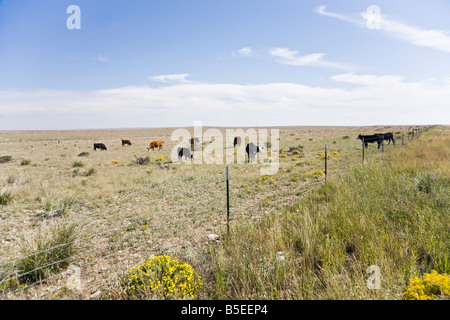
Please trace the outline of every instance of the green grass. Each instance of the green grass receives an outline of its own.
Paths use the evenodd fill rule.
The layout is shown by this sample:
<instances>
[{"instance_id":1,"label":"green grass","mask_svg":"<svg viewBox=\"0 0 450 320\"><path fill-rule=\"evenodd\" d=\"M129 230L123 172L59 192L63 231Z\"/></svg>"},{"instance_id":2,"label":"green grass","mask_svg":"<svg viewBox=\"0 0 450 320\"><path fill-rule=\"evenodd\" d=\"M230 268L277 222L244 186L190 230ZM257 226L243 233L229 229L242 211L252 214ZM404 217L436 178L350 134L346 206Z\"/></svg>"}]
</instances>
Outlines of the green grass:
<instances>
[{"instance_id":1,"label":"green grass","mask_svg":"<svg viewBox=\"0 0 450 320\"><path fill-rule=\"evenodd\" d=\"M450 228L449 211L450 178L448 173L449 163L448 150L439 143L425 143L424 139L401 149L391 149L390 154L372 159L368 163L355 166L343 175L329 179L326 184L313 191L307 199L278 214L268 215L258 223L249 223L232 226L220 245L210 247L214 284L210 294L215 299L401 299L409 278L434 270L443 273L450 273L448 232ZM380 290L368 289L367 282L369 276L367 268L373 265L379 267L382 279ZM278 259L281 254L285 260Z\"/></svg>"},{"instance_id":2,"label":"green grass","mask_svg":"<svg viewBox=\"0 0 450 320\"><path fill-rule=\"evenodd\" d=\"M13 199L13 193L9 190L1 190L0 193L0 205L8 205Z\"/></svg>"},{"instance_id":3,"label":"green grass","mask_svg":"<svg viewBox=\"0 0 450 320\"><path fill-rule=\"evenodd\" d=\"M79 232L75 224L63 224L20 237L17 242L18 250L20 258L15 264L16 270L19 276L19 282L23 283L39 281L59 272L67 267L70 262L69 258L77 253L79 249L76 242L79 236Z\"/></svg>"}]
</instances>

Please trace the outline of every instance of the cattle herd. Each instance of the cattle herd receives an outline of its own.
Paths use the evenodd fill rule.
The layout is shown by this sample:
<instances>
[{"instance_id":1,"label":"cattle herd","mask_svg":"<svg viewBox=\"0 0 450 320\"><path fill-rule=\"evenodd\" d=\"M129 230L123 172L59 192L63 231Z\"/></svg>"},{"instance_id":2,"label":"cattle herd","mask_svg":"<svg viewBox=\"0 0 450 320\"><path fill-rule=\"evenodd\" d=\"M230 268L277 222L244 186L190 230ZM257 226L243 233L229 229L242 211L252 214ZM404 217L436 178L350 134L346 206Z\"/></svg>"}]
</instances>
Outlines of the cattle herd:
<instances>
[{"instance_id":1,"label":"cattle herd","mask_svg":"<svg viewBox=\"0 0 450 320\"><path fill-rule=\"evenodd\" d=\"M395 146L395 141L393 133L389 133L366 135L360 135L356 138L361 140L365 147L368 148L368 143L373 143L377 142L379 149L383 141L388 141L388 145L392 141ZM199 138L193 136L190 140L191 148L181 147L177 148L178 159L180 163L183 157L187 160L193 160L193 154L191 153L191 149L193 150L195 145L199 144ZM264 148L254 144L253 142L249 142L246 147L247 158L249 163L251 163L255 160L256 154ZM152 141L147 148L148 151L157 149L162 151L164 141L160 140ZM100 149L101 150L108 150L104 143L94 143L94 150ZM239 137L234 137L233 143L233 147L240 146L241 144L241 137L237 136ZM121 139L122 146L129 145L131 146L132 144L130 140Z\"/></svg>"}]
</instances>

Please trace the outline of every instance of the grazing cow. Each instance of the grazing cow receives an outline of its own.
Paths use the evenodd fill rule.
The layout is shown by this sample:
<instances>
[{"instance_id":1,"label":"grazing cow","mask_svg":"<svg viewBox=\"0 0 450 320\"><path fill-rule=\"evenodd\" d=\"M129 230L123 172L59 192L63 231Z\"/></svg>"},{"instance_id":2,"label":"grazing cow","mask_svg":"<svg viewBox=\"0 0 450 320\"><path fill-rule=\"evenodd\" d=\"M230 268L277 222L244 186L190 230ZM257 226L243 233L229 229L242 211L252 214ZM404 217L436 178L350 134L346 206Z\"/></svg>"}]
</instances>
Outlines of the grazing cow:
<instances>
[{"instance_id":1,"label":"grazing cow","mask_svg":"<svg viewBox=\"0 0 450 320\"><path fill-rule=\"evenodd\" d=\"M251 142L246 146L246 152L248 156L248 162L251 163L255 158L256 153L261 152L262 148L262 147L257 146Z\"/></svg>"},{"instance_id":2,"label":"grazing cow","mask_svg":"<svg viewBox=\"0 0 450 320\"><path fill-rule=\"evenodd\" d=\"M361 140L364 142L365 148L368 148L368 143L372 143L377 142L378 144L378 149L380 148L382 141L382 136L380 135L361 135L361 134L356 138Z\"/></svg>"},{"instance_id":3,"label":"grazing cow","mask_svg":"<svg viewBox=\"0 0 450 320\"><path fill-rule=\"evenodd\" d=\"M94 143L94 152L96 149L107 150L106 146L102 143Z\"/></svg>"},{"instance_id":4,"label":"grazing cow","mask_svg":"<svg viewBox=\"0 0 450 320\"><path fill-rule=\"evenodd\" d=\"M121 139L122 143L122 146L127 145L132 145L132 144L130 140L127 140Z\"/></svg>"},{"instance_id":5,"label":"grazing cow","mask_svg":"<svg viewBox=\"0 0 450 320\"><path fill-rule=\"evenodd\" d=\"M378 134L373 134L376 135L381 136L381 139L387 141L388 141L388 145L389 145L391 141L392 141L395 146L395 142L394 138L393 133L389 132L390 133Z\"/></svg>"},{"instance_id":6,"label":"grazing cow","mask_svg":"<svg viewBox=\"0 0 450 320\"><path fill-rule=\"evenodd\" d=\"M235 148L237 144L240 148L241 144L241 137L237 136L239 137L234 137L234 146Z\"/></svg>"},{"instance_id":7,"label":"grazing cow","mask_svg":"<svg viewBox=\"0 0 450 320\"><path fill-rule=\"evenodd\" d=\"M154 150L155 148L159 148L159 150L163 149L163 144L164 142L160 140L156 141L152 141L147 149L150 150L150 149Z\"/></svg>"},{"instance_id":8,"label":"grazing cow","mask_svg":"<svg viewBox=\"0 0 450 320\"><path fill-rule=\"evenodd\" d=\"M199 138L195 137L192 137L190 140L191 146L195 145L199 143Z\"/></svg>"},{"instance_id":9,"label":"grazing cow","mask_svg":"<svg viewBox=\"0 0 450 320\"><path fill-rule=\"evenodd\" d=\"M178 161L181 162L183 155L186 161L188 158L192 160L193 159L193 155L191 153L190 148L180 147L177 149L178 153Z\"/></svg>"}]
</instances>

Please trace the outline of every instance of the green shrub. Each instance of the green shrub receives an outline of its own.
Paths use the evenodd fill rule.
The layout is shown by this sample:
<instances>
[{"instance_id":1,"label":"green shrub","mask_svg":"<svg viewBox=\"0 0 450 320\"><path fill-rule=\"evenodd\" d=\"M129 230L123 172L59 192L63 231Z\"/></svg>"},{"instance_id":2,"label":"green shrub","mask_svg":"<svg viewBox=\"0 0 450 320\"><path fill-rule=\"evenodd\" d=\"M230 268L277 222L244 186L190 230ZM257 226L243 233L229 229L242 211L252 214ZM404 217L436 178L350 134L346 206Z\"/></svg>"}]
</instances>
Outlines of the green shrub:
<instances>
[{"instance_id":1,"label":"green shrub","mask_svg":"<svg viewBox=\"0 0 450 320\"><path fill-rule=\"evenodd\" d=\"M77 156L82 157L90 155L89 154L89 152L82 152Z\"/></svg>"},{"instance_id":2,"label":"green shrub","mask_svg":"<svg viewBox=\"0 0 450 320\"><path fill-rule=\"evenodd\" d=\"M93 167L91 167L85 174L86 176L90 176L96 173L96 169Z\"/></svg>"},{"instance_id":3,"label":"green shrub","mask_svg":"<svg viewBox=\"0 0 450 320\"><path fill-rule=\"evenodd\" d=\"M31 162L31 160L29 159L22 159L20 163L21 166L29 165Z\"/></svg>"},{"instance_id":4,"label":"green shrub","mask_svg":"<svg viewBox=\"0 0 450 320\"><path fill-rule=\"evenodd\" d=\"M0 156L0 163L6 163L12 161L12 156Z\"/></svg>"},{"instance_id":5,"label":"green shrub","mask_svg":"<svg viewBox=\"0 0 450 320\"><path fill-rule=\"evenodd\" d=\"M299 145L295 147L291 147L288 149L288 153L289 152L297 151L299 155L300 153L300 152L304 147L303 145Z\"/></svg>"},{"instance_id":6,"label":"green shrub","mask_svg":"<svg viewBox=\"0 0 450 320\"><path fill-rule=\"evenodd\" d=\"M136 159L136 163L142 165L146 165L150 163L150 157L148 156L144 157L146 158L142 157L137 157Z\"/></svg>"},{"instance_id":7,"label":"green shrub","mask_svg":"<svg viewBox=\"0 0 450 320\"><path fill-rule=\"evenodd\" d=\"M73 167L82 167L85 165L80 161L74 161L72 164Z\"/></svg>"}]
</instances>

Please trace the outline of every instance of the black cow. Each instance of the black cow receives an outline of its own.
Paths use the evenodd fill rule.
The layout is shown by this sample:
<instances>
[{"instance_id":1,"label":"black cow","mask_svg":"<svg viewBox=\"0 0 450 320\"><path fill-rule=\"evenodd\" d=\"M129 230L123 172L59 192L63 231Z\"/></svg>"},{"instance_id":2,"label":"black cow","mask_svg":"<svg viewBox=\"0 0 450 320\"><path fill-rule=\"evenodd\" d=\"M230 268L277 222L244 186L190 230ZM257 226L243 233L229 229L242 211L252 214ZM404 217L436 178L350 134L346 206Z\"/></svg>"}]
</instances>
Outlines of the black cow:
<instances>
[{"instance_id":1,"label":"black cow","mask_svg":"<svg viewBox=\"0 0 450 320\"><path fill-rule=\"evenodd\" d=\"M393 133L389 132L391 133L378 134L374 134L374 135L378 135L382 137L380 138L385 141L388 141L388 145L389 145L391 141L392 141L395 146L395 142L394 138Z\"/></svg>"},{"instance_id":2,"label":"black cow","mask_svg":"<svg viewBox=\"0 0 450 320\"><path fill-rule=\"evenodd\" d=\"M96 149L107 150L106 146L102 143L94 143L94 152Z\"/></svg>"},{"instance_id":3,"label":"black cow","mask_svg":"<svg viewBox=\"0 0 450 320\"><path fill-rule=\"evenodd\" d=\"M248 162L251 163L255 158L256 153L261 152L262 148L263 147L256 146L254 143L250 142L246 147L246 152L248 156Z\"/></svg>"},{"instance_id":4,"label":"black cow","mask_svg":"<svg viewBox=\"0 0 450 320\"><path fill-rule=\"evenodd\" d=\"M186 161L188 158L192 160L193 158L193 154L192 156L190 148L180 147L176 150L178 150L178 161L181 162L183 155L185 158Z\"/></svg>"},{"instance_id":5,"label":"black cow","mask_svg":"<svg viewBox=\"0 0 450 320\"><path fill-rule=\"evenodd\" d=\"M356 138L361 140L364 142L365 148L368 148L368 143L372 143L377 142L378 144L378 149L380 148L382 141L382 136L380 135L361 135L361 134Z\"/></svg>"}]
</instances>

